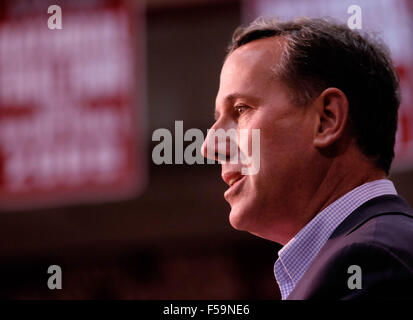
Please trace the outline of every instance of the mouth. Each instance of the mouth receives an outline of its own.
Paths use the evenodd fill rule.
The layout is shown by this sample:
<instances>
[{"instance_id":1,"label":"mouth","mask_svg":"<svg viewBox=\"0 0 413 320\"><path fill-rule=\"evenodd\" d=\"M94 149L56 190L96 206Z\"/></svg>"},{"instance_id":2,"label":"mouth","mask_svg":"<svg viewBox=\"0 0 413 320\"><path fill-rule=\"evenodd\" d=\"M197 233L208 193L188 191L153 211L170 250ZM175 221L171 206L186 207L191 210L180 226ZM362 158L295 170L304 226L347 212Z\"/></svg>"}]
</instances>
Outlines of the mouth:
<instances>
[{"instance_id":1,"label":"mouth","mask_svg":"<svg viewBox=\"0 0 413 320\"><path fill-rule=\"evenodd\" d=\"M229 187L224 194L224 198L228 201L233 196L240 193L243 183L245 180L247 176L243 175L242 176L236 177L233 178L228 180L228 183Z\"/></svg>"},{"instance_id":2,"label":"mouth","mask_svg":"<svg viewBox=\"0 0 413 320\"><path fill-rule=\"evenodd\" d=\"M229 179L228 184L231 187L236 183L245 177L246 176L241 176L237 177Z\"/></svg>"}]
</instances>

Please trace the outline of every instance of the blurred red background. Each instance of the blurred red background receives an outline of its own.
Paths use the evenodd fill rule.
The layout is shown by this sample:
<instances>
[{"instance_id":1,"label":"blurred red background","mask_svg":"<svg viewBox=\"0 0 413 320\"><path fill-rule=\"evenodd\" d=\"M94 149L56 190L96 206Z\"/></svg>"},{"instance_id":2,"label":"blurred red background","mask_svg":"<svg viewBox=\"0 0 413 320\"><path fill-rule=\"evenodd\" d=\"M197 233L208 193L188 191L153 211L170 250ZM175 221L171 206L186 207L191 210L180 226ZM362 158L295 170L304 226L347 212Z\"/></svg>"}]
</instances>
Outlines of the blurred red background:
<instances>
[{"instance_id":1,"label":"blurred red background","mask_svg":"<svg viewBox=\"0 0 413 320\"><path fill-rule=\"evenodd\" d=\"M152 132L159 128L174 129L174 121L183 120L184 129L198 128L205 132L212 123L214 103L223 58L234 28L256 16L268 1L147 0L144 5L139 1L54 1L63 11L63 30L47 29L47 0L17 2L3 0L0 5L0 218L0 298L18 299L280 299L272 268L280 245L232 229L228 221L229 207L222 196L226 185L221 181L219 165L156 165L152 163L151 150L158 143L151 141ZM412 64L413 46L404 42L406 60L399 64L404 96L396 167L391 176L400 194L413 204ZM53 264L60 265L63 273L63 290L49 290L47 286L47 267ZM299 1L289 1L288 14L294 15ZM392 28L404 30L403 19L399 19L401 26L392 24ZM378 3L367 10L383 10Z\"/></svg>"}]
</instances>

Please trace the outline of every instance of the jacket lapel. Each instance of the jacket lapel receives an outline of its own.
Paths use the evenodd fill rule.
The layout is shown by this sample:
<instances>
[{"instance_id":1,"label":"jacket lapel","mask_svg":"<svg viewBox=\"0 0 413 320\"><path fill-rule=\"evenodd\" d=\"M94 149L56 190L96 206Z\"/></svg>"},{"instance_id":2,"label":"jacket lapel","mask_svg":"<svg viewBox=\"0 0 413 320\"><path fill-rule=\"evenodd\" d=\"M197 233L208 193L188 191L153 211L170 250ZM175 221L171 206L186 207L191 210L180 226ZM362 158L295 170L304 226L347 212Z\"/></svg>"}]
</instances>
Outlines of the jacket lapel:
<instances>
[{"instance_id":1,"label":"jacket lapel","mask_svg":"<svg viewBox=\"0 0 413 320\"><path fill-rule=\"evenodd\" d=\"M369 220L381 215L394 214L405 214L413 217L413 211L403 198L395 195L386 195L372 199L365 203L350 214L335 230L321 249L301 279L286 300L294 300L309 299L314 291L318 288L323 285L323 269L328 268L329 262L335 258L335 254L340 243L347 236L356 230Z\"/></svg>"}]
</instances>

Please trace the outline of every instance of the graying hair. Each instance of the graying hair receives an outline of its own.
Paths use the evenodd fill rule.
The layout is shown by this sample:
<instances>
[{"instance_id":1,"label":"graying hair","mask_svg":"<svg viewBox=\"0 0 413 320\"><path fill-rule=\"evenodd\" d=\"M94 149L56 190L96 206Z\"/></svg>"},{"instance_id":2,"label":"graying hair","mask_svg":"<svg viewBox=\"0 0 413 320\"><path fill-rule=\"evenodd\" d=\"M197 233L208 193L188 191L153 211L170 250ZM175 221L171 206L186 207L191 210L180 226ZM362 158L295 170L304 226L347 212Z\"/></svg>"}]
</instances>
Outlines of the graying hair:
<instances>
[{"instance_id":1,"label":"graying hair","mask_svg":"<svg viewBox=\"0 0 413 320\"><path fill-rule=\"evenodd\" d=\"M350 107L350 121L355 131L358 143L364 154L372 158L388 173L394 156L395 135L397 128L397 113L400 102L399 79L392 62L389 50L375 34L362 34L330 19L316 19L304 18L283 22L273 19L258 18L247 26L236 29L229 47L227 57L238 48L255 40L272 37L279 37L285 40L280 62L277 66L269 66L276 77L285 83L289 89L292 102L298 105L308 105L325 89L329 87L336 87L343 91L347 97Z\"/></svg>"}]
</instances>

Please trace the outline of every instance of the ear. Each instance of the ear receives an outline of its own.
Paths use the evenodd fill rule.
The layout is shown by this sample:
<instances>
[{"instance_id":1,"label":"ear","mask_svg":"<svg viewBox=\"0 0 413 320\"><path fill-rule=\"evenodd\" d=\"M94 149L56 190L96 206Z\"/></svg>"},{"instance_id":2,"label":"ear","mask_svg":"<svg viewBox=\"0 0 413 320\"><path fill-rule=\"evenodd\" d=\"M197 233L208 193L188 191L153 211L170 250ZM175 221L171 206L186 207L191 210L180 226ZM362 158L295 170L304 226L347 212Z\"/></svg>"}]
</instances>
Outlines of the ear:
<instances>
[{"instance_id":1,"label":"ear","mask_svg":"<svg viewBox=\"0 0 413 320\"><path fill-rule=\"evenodd\" d=\"M343 135L349 116L349 109L347 97L342 91L336 88L328 88L322 92L315 102L317 115L317 123L314 141L314 145L318 148L326 148L330 146L335 142Z\"/></svg>"}]
</instances>

